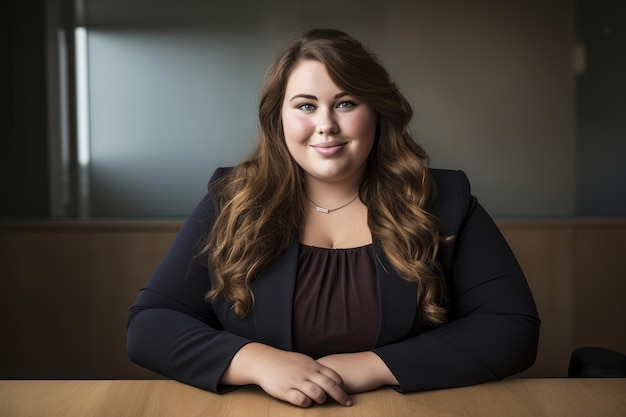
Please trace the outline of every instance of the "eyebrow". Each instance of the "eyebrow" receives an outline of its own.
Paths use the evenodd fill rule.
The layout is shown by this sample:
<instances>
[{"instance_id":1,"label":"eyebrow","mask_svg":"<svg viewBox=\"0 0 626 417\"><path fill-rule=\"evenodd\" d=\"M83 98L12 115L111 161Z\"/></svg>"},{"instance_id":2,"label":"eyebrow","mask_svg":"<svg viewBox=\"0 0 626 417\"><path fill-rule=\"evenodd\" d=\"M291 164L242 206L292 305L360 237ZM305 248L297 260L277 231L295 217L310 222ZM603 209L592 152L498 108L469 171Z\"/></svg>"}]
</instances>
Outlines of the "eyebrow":
<instances>
[{"instance_id":1,"label":"eyebrow","mask_svg":"<svg viewBox=\"0 0 626 417\"><path fill-rule=\"evenodd\" d=\"M289 101L292 101L297 98L303 98L311 100L318 100L317 96L306 94L297 94L292 97ZM341 92L337 94L334 97L335 100L347 95L350 95L346 92Z\"/></svg>"}]
</instances>

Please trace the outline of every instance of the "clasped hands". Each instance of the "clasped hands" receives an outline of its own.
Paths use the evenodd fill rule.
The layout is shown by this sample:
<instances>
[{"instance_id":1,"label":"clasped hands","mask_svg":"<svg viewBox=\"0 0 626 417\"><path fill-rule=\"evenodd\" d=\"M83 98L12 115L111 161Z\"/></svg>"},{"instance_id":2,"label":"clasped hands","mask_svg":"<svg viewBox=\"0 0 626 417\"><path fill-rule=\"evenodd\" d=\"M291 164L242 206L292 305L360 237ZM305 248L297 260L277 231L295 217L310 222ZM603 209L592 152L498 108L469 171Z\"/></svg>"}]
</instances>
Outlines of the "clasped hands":
<instances>
[{"instance_id":1,"label":"clasped hands","mask_svg":"<svg viewBox=\"0 0 626 417\"><path fill-rule=\"evenodd\" d=\"M253 342L242 347L233 358L230 365L221 379L221 383L229 385L239 385L256 384L271 396L301 407L309 407L315 403L322 404L330 397L342 405L347 406L353 405L349 394L373 390L383 385L399 383L381 359L374 352L362 352L330 355L316 360L303 354L281 350L259 343Z\"/></svg>"}]
</instances>

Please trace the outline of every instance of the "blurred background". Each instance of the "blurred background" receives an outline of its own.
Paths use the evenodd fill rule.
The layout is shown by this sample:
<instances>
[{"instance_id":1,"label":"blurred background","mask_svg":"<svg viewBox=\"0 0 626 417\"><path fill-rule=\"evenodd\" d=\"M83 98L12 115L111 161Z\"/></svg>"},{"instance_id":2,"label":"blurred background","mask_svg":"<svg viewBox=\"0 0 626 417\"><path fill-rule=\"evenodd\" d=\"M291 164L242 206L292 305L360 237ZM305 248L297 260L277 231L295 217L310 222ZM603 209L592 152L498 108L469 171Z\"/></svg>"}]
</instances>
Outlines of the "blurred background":
<instances>
[{"instance_id":1,"label":"blurred background","mask_svg":"<svg viewBox=\"0 0 626 417\"><path fill-rule=\"evenodd\" d=\"M412 131L419 143L430 153L433 167L463 169L469 175L475 193L495 218L530 218L613 217L626 215L626 165L621 160L626 151L626 30L623 1L532 0L528 1L474 0L470 1L358 0L305 2L297 0L218 2L194 0L34 0L4 2L3 41L9 65L3 65L2 94L0 217L183 218L205 193L207 181L215 167L234 164L249 152L256 137L256 111L263 74L280 45L310 27L336 27L355 35L378 54L415 109Z\"/></svg>"},{"instance_id":2,"label":"blurred background","mask_svg":"<svg viewBox=\"0 0 626 417\"><path fill-rule=\"evenodd\" d=\"M249 153L256 139L258 94L267 67L280 45L311 27L335 27L351 33L377 53L414 108L413 136L430 154L433 167L465 170L480 202L494 218L526 273L543 322L537 363L523 376L566 376L570 352L578 346L593 345L626 352L626 303L626 185L626 3L622 0L342 0L248 0L224 2L192 0L4 0L0 6L2 61L0 79L0 329L0 378L149 378L157 376L130 363L125 355L125 329L128 307L175 237L185 217L205 194L207 181L216 167L234 164Z\"/></svg>"}]
</instances>

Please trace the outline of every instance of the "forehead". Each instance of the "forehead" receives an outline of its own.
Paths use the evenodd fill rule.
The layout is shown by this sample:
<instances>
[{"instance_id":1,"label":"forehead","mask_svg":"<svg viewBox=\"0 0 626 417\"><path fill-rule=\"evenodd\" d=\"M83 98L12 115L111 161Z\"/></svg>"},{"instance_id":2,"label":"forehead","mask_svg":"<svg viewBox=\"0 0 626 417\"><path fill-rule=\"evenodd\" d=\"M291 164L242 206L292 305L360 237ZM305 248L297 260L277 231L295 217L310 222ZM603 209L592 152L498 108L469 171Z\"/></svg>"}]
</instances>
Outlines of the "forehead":
<instances>
[{"instance_id":1,"label":"forehead","mask_svg":"<svg viewBox=\"0 0 626 417\"><path fill-rule=\"evenodd\" d=\"M311 94L315 90L331 90L338 91L342 89L337 86L331 78L324 64L316 60L306 59L298 62L292 70L287 79L286 92L303 92L295 90L308 89Z\"/></svg>"}]
</instances>

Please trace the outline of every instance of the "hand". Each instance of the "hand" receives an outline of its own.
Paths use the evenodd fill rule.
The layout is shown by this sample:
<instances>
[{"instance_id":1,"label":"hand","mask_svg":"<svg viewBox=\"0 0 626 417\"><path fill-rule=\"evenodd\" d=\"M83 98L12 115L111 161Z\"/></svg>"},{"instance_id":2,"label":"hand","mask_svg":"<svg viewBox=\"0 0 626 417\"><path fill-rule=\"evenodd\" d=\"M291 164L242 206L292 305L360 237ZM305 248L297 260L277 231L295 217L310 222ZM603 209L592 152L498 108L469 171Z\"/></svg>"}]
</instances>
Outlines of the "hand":
<instances>
[{"instance_id":1,"label":"hand","mask_svg":"<svg viewBox=\"0 0 626 417\"><path fill-rule=\"evenodd\" d=\"M320 404L325 403L329 396L342 405L351 406L352 402L343 386L343 381L337 372L303 354L285 351L258 343L251 343L241 348L234 358L222 378L221 383L235 385L256 384L271 396L301 407L307 407L315 403Z\"/></svg>"},{"instance_id":2,"label":"hand","mask_svg":"<svg viewBox=\"0 0 626 417\"><path fill-rule=\"evenodd\" d=\"M373 390L384 385L398 385L399 383L387 366L377 354L369 352L363 352L329 355L316 360L321 364L336 371L341 377L348 393L355 393Z\"/></svg>"}]
</instances>

